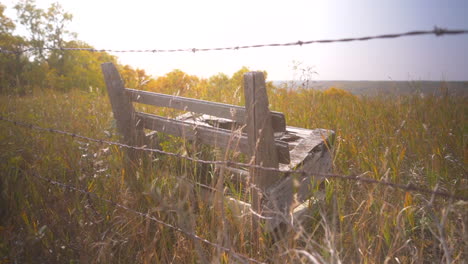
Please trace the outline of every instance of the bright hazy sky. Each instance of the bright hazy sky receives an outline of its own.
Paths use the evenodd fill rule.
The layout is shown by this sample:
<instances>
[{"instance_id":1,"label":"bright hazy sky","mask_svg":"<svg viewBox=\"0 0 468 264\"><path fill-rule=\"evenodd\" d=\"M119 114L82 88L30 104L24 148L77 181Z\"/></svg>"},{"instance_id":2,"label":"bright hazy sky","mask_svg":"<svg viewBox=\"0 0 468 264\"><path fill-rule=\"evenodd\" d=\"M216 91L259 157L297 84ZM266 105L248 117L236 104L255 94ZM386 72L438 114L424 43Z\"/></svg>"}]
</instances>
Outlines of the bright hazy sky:
<instances>
[{"instance_id":1,"label":"bright hazy sky","mask_svg":"<svg viewBox=\"0 0 468 264\"><path fill-rule=\"evenodd\" d=\"M468 29L468 0L411 0L378 1L372 0L334 1L297 1L293 0L271 1L238 0L234 1L176 0L166 1L134 0L130 1L112 0L61 0L57 1L75 17L69 28L78 33L78 38L100 49L148 49L203 48L302 41L329 38L355 37L388 33L397 33L415 30L432 30L434 26L453 29ZM268 80L281 80L297 78L292 69L292 61L298 61L318 72L313 79L320 80L468 80L468 35L436 37L432 35L388 40L330 44L315 44L298 47L285 47L189 53L145 53L117 54L121 62L143 69L154 76L160 76L174 69L180 69L190 74L206 77L222 72L230 75L245 65L252 70L266 70L269 74ZM16 0L0 0L8 7L7 15L13 17L15 12L12 8ZM37 0L38 6L45 8L55 1Z\"/></svg>"}]
</instances>

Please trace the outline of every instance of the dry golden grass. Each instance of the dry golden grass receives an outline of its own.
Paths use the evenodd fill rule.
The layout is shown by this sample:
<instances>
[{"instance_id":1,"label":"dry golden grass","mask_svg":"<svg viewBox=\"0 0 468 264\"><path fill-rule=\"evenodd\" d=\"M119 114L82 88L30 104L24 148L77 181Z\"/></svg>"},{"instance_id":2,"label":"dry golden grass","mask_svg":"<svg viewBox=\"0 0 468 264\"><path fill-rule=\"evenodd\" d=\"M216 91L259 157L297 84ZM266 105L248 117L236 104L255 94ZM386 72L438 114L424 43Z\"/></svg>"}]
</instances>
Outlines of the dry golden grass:
<instances>
[{"instance_id":1,"label":"dry golden grass","mask_svg":"<svg viewBox=\"0 0 468 264\"><path fill-rule=\"evenodd\" d=\"M91 143L65 136L31 130L0 122L0 257L0 263L236 263L240 261L232 256L132 212L83 194L51 185L34 177L35 173L88 191L187 230L211 241L258 260L273 263L423 263L431 262L460 263L467 259L468 234L466 229L468 205L462 202L384 187L337 180L326 181L325 197L316 201L307 220L282 241L273 244L266 233L262 235L259 252L253 252L248 219L235 218L228 210L223 214L213 209L213 204L202 202L196 190L180 178L193 179L218 177L211 167L165 156L148 156L130 172L124 169L125 151L116 147ZM468 106L466 98L421 96L389 97L357 97L338 90L322 92L303 89L296 90L282 89L269 86L271 109L285 113L289 125L310 128L326 128L336 131L333 168L335 173L350 174L366 173L367 177L443 190L464 196L468 195L466 172L468 152L466 115ZM0 114L5 117L77 133L95 138L119 140L107 97L76 91L63 94L49 91L25 97L0 97ZM209 85L200 84L183 95L231 103L240 103L242 96L239 89L212 90ZM189 144L169 137L163 144L164 149L172 152L187 153L205 159L214 159L214 155L203 147ZM134 181L140 192L131 191L128 181ZM162 111L147 107L147 111Z\"/></svg>"}]
</instances>

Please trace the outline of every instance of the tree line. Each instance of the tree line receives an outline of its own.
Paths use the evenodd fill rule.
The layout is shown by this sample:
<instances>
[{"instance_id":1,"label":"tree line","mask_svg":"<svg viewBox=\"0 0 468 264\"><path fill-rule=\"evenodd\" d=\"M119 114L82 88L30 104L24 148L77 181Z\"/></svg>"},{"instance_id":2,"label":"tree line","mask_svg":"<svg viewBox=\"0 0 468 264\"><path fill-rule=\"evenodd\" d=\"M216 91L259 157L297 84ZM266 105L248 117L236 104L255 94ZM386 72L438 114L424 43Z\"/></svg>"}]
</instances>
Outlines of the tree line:
<instances>
[{"instance_id":1,"label":"tree line","mask_svg":"<svg viewBox=\"0 0 468 264\"><path fill-rule=\"evenodd\" d=\"M5 15L6 6L0 3L0 47L4 50L12 51L15 53L0 53L0 93L25 95L37 89L53 89L67 91L73 88L84 89L90 89L90 87L102 87L104 82L99 70L100 63L110 61L117 62L116 58L106 53L93 53L78 51L63 51L58 49L71 47L84 48L92 48L92 46L77 39L77 34L68 30L68 26L73 18L72 14L65 11L60 4L54 3L46 9L39 8L33 0L21 0L13 7L16 11L17 17L13 20ZM16 33L17 25L21 25L25 32L24 36Z\"/></svg>"},{"instance_id":2,"label":"tree line","mask_svg":"<svg viewBox=\"0 0 468 264\"><path fill-rule=\"evenodd\" d=\"M238 91L242 94L242 75L249 70L244 67L230 77L224 74L220 73L207 79L203 79L187 74L180 70L175 70L163 76L156 78L149 76L144 70L125 65L119 64L117 57L104 52L95 52L72 50L61 50L61 48L95 48L89 44L78 39L76 33L70 31L68 27L73 19L73 15L65 10L59 3L51 4L46 10L37 6L35 0L21 0L11 8L17 11L15 20L6 16L5 11L7 7L0 3L0 48L4 50L13 51L13 53L5 52L0 53L0 94L9 94L24 95L31 94L36 90L52 89L65 92L75 89L100 93L105 93L105 86L100 67L103 62L112 62L116 64L127 87L171 94L175 92L181 95L194 96L203 98L212 97L224 101L233 101L234 97L226 96L226 91ZM17 31L25 33L20 36ZM19 26L23 30L16 30ZM235 98L243 98L241 95Z\"/></svg>"}]
</instances>

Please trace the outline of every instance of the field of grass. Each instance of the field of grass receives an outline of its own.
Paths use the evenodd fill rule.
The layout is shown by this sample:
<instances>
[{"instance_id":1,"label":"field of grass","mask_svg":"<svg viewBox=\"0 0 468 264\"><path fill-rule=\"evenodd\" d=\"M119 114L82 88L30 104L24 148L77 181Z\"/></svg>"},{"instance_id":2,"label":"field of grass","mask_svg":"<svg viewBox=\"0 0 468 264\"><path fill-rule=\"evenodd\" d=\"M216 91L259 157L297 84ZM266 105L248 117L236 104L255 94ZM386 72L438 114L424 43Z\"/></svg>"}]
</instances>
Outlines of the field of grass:
<instances>
[{"instance_id":1,"label":"field of grass","mask_svg":"<svg viewBox=\"0 0 468 264\"><path fill-rule=\"evenodd\" d=\"M125 150L117 147L94 143L63 135L36 131L0 121L0 263L243 263L240 259L135 213L72 190L56 186L39 179L37 175L53 179L88 191L194 233L208 240L260 261L276 263L464 263L468 257L468 203L380 186L340 180L325 181L325 196L314 203L309 218L280 242L272 243L267 234L262 234L258 252L253 250L248 220L221 213L200 199L181 178L216 177L209 166L200 167L191 162L164 156L147 156L144 163L136 164L130 172L125 165ZM467 198L468 128L467 122L468 100L464 97L431 96L357 97L336 88L324 92L301 89L292 90L269 87L270 109L285 113L288 125L309 128L327 128L337 132L333 150L333 172L343 174L365 174L366 177L450 192ZM107 97L80 91L64 93L38 91L26 97L0 96L0 115L7 118L29 122L40 126L60 129L95 138L119 141ZM180 140L167 139L163 143L164 150L210 159L212 154L203 147L187 144ZM240 95L235 90L212 91L194 91L192 97L230 103L241 103Z\"/></svg>"}]
</instances>

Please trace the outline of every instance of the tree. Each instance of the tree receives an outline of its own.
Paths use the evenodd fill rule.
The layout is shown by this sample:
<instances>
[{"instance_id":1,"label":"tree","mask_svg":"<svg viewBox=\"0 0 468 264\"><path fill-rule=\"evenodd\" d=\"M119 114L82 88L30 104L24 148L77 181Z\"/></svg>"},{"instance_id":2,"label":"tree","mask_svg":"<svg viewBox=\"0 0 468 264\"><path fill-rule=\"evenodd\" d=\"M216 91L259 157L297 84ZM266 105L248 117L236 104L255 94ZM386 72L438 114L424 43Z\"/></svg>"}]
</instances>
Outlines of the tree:
<instances>
[{"instance_id":1,"label":"tree","mask_svg":"<svg viewBox=\"0 0 468 264\"><path fill-rule=\"evenodd\" d=\"M168 94L174 94L186 96L190 96L190 91L196 88L198 81L199 83L199 78L195 76L186 74L186 73L178 69L176 69L166 74L165 76L159 77L153 82L151 82L151 87L148 88L157 92Z\"/></svg>"},{"instance_id":2,"label":"tree","mask_svg":"<svg viewBox=\"0 0 468 264\"><path fill-rule=\"evenodd\" d=\"M78 89L86 91L97 92L101 94L105 93L105 85L101 70L101 64L107 62L117 63L117 59L113 56L105 52L94 52L75 50L68 50L67 52L63 53L62 58L63 63L59 72L57 68L51 67L48 71L46 82L48 88L53 88L58 90L67 91L74 89ZM71 41L63 43L64 48L78 48L95 49L90 45L81 41ZM53 52L50 56L54 56Z\"/></svg>"},{"instance_id":3,"label":"tree","mask_svg":"<svg viewBox=\"0 0 468 264\"><path fill-rule=\"evenodd\" d=\"M64 38L67 36L74 38L76 38L77 34L68 30L65 26L72 21L73 15L65 11L59 3L53 3L48 9L45 15L46 22L45 27L47 31L46 38L48 42L48 46L58 48L64 47Z\"/></svg>"},{"instance_id":4,"label":"tree","mask_svg":"<svg viewBox=\"0 0 468 264\"><path fill-rule=\"evenodd\" d=\"M11 34L11 33L15 28L15 26L14 21L4 15L4 13L6 6L5 6L0 3L0 34Z\"/></svg>"},{"instance_id":5,"label":"tree","mask_svg":"<svg viewBox=\"0 0 468 264\"><path fill-rule=\"evenodd\" d=\"M152 81L152 78L146 74L146 72L142 69L134 69L129 65L119 66L119 71L125 85L130 88L136 89L145 90L148 88L148 84Z\"/></svg>"},{"instance_id":6,"label":"tree","mask_svg":"<svg viewBox=\"0 0 468 264\"><path fill-rule=\"evenodd\" d=\"M51 68L55 69L59 75L64 75L64 56L67 51L60 50L60 48L64 48L66 42L64 38L68 36L76 39L76 34L66 29L67 24L72 21L73 17L70 13L65 12L59 3L55 3L50 6L45 14L45 24L44 24L46 31L45 36L46 42L45 44L47 48L53 49L48 58L47 61Z\"/></svg>"},{"instance_id":7,"label":"tree","mask_svg":"<svg viewBox=\"0 0 468 264\"><path fill-rule=\"evenodd\" d=\"M83 47L90 47L85 43L74 41L76 34L67 29L67 24L71 22L73 18L71 14L65 11L59 3L54 3L46 11L36 6L35 0L21 0L14 8L16 9L19 23L26 27L28 34L28 43L31 48L29 53L32 64L27 73L25 73L33 84L42 88L46 87L50 87L66 91L76 86L82 89L87 89L90 84L95 85L99 83L92 72L88 71L89 67L80 68L70 64L84 65L83 59L86 58L92 59L86 65L96 65L96 57L91 56L78 52L61 50L61 48L85 46ZM76 72L86 73L91 75L77 75ZM74 82L71 78L71 76L76 78ZM66 41L69 37L73 41ZM74 44L77 46L69 46Z\"/></svg>"},{"instance_id":8,"label":"tree","mask_svg":"<svg viewBox=\"0 0 468 264\"><path fill-rule=\"evenodd\" d=\"M24 94L33 91L34 87L45 88L51 88L62 91L67 91L74 89L104 93L106 91L100 65L105 62L112 62L117 64L116 58L104 52L95 52L72 50L64 50L60 48L81 48L94 49L89 44L76 40L76 34L69 31L66 26L72 21L73 16L65 11L58 3L52 4L48 9L44 10L36 6L35 0L20 0L14 7L17 12L18 22L26 28L27 32L25 37L17 36L13 34L15 27L14 21L4 15L5 6L0 4L0 48L14 52L0 53L0 93L9 93ZM142 69L131 70L134 81L141 87L150 79Z\"/></svg>"},{"instance_id":9,"label":"tree","mask_svg":"<svg viewBox=\"0 0 468 264\"><path fill-rule=\"evenodd\" d=\"M10 92L25 93L22 83L24 69L29 63L28 58L20 52L26 47L27 43L22 37L14 36L12 32L15 28L13 20L5 16L4 13L6 7L0 4L0 48L6 51L0 54L0 93Z\"/></svg>"},{"instance_id":10,"label":"tree","mask_svg":"<svg viewBox=\"0 0 468 264\"><path fill-rule=\"evenodd\" d=\"M22 0L17 4L13 7L17 10L18 19L19 23L26 27L30 36L29 37L29 43L33 48L32 53L36 59L41 60L45 59L44 49L46 40L45 39L45 32L44 23L43 19L45 15L44 10L37 8L35 4L35 0Z\"/></svg>"},{"instance_id":11,"label":"tree","mask_svg":"<svg viewBox=\"0 0 468 264\"><path fill-rule=\"evenodd\" d=\"M235 98L233 96L235 90L230 80L229 76L223 73L219 73L212 76L208 79L207 87L200 90L206 90L205 94L210 97L204 99L228 103L233 103Z\"/></svg>"}]
</instances>

